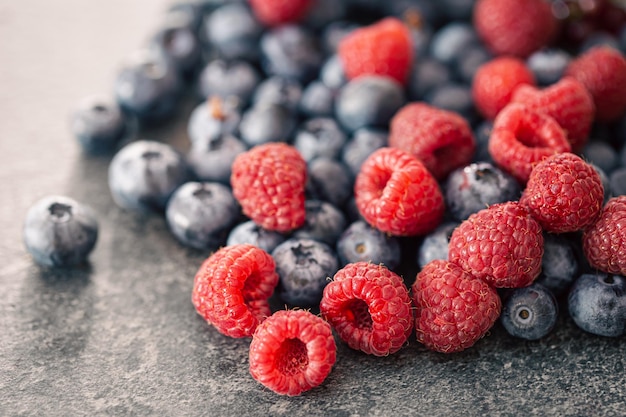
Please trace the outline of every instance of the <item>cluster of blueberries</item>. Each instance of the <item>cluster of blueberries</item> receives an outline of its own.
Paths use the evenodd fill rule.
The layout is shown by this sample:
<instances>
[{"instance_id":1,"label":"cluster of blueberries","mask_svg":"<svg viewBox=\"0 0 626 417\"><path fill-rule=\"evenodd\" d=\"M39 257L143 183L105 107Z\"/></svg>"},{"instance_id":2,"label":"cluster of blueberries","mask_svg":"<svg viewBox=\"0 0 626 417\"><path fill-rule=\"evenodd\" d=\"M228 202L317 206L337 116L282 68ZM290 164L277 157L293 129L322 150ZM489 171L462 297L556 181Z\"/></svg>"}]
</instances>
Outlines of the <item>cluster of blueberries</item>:
<instances>
[{"instance_id":1,"label":"cluster of blueberries","mask_svg":"<svg viewBox=\"0 0 626 417\"><path fill-rule=\"evenodd\" d=\"M162 213L174 236L185 246L210 251L227 244L252 243L273 254L281 280L278 293L284 302L300 306L316 306L329 277L348 262L371 261L394 269L409 264L420 268L433 259L447 258L447 243L453 229L471 214L493 203L519 199L520 185L493 163L486 149L491 125L476 113L471 94L471 80L478 67L492 58L471 25L473 0L412 1L408 0L318 0L303 22L267 28L258 22L247 3L240 0L198 0L176 3L167 10L161 27L139 51L123 63L113 87L113 97L89 97L73 112L71 129L87 154L115 154L110 162L108 182L113 199L123 209ZM417 251L407 258L406 239L389 236L369 226L358 216L351 189L362 162L375 150L387 145L388 123L397 110L410 101L422 101L463 115L473 127L478 148L473 163L454 172L441 184L447 207L446 221L429 236L411 239ZM513 335L528 339L542 338L557 324L558 298L569 293L568 309L582 329L601 335L618 336L626 332L626 279L593 273L585 263L577 236L546 235L542 274L531 287L506 291L501 323ZM230 166L237 155L260 143L285 141L297 148L308 164L306 224L288 236L263 229L243 217L230 189ZM419 23L411 25L416 61L405 89L383 77L364 77L347 81L335 49L349 31L389 15L407 17L407 11L420 16ZM95 245L99 228L92 210L67 197L46 197L33 206L26 216L25 245L40 265L65 266L83 263ZM626 141L626 119L612 127L599 126L582 154L602 172L607 197L626 193L626 148L621 152L607 139L610 135ZM176 117L182 100L191 99L197 104L188 117L189 150L184 154L167 143L137 139L142 127ZM554 48L538 51L526 60L541 86L556 82L573 56L570 51ZM603 42L626 51L626 29L621 39L603 34L587 38L582 50Z\"/></svg>"}]
</instances>

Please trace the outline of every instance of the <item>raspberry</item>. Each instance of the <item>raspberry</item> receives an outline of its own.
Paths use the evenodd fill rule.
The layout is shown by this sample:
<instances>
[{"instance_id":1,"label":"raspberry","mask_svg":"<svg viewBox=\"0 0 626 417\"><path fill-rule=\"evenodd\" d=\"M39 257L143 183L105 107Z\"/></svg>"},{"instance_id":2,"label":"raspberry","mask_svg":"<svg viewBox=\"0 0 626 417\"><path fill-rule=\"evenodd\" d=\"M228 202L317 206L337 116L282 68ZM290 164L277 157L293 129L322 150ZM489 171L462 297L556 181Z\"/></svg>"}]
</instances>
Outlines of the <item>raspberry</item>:
<instances>
[{"instance_id":1,"label":"raspberry","mask_svg":"<svg viewBox=\"0 0 626 417\"><path fill-rule=\"evenodd\" d=\"M444 178L453 170L467 164L472 160L476 145L470 126L464 118L456 113L434 107L424 103L411 103L400 109L392 119L390 125L389 146L407 151L419 159L438 180Z\"/></svg>"},{"instance_id":2,"label":"raspberry","mask_svg":"<svg viewBox=\"0 0 626 417\"><path fill-rule=\"evenodd\" d=\"M504 170L517 179L520 183L525 184L534 165L553 154L571 151L571 147L563 130L560 126L552 117L516 103L511 103L500 112L494 121L493 129L489 139L488 150L494 161Z\"/></svg>"},{"instance_id":3,"label":"raspberry","mask_svg":"<svg viewBox=\"0 0 626 417\"><path fill-rule=\"evenodd\" d=\"M249 369L253 378L276 393L296 396L321 384L330 373L336 360L336 346L330 325L322 319L305 310L283 310L275 313L260 324L254 333L250 346L249 357Z\"/></svg>"},{"instance_id":4,"label":"raspberry","mask_svg":"<svg viewBox=\"0 0 626 417\"><path fill-rule=\"evenodd\" d=\"M626 196L618 196L609 200L603 208L597 221L583 232L583 248L585 255L591 266L601 271L612 274L626 275Z\"/></svg>"},{"instance_id":5,"label":"raspberry","mask_svg":"<svg viewBox=\"0 0 626 417\"><path fill-rule=\"evenodd\" d=\"M370 155L362 165L354 185L356 205L360 213L369 224L381 231L392 235L409 236L428 233L438 226L443 216L445 207L442 193L437 182L422 163L408 152L399 149L383 147L379 149Z\"/></svg>"},{"instance_id":6,"label":"raspberry","mask_svg":"<svg viewBox=\"0 0 626 417\"><path fill-rule=\"evenodd\" d=\"M192 296L192 302L198 313L221 333L234 338L248 337L252 335L258 324L271 314L268 300L278 283L279 277L275 270L275 262L268 253L257 247L249 244L239 244L222 248L205 260L195 275Z\"/></svg>"},{"instance_id":7,"label":"raspberry","mask_svg":"<svg viewBox=\"0 0 626 417\"><path fill-rule=\"evenodd\" d=\"M474 7L473 20L476 30L489 49L496 55L512 55L525 58L547 44L557 32L557 22L552 13L550 3L544 0L478 0Z\"/></svg>"},{"instance_id":8,"label":"raspberry","mask_svg":"<svg viewBox=\"0 0 626 417\"><path fill-rule=\"evenodd\" d=\"M621 117L626 111L626 58L616 49L605 46L598 46L589 50L572 61L565 71L565 75L574 77L585 86L593 98L596 110L596 120L604 122L614 121Z\"/></svg>"},{"instance_id":9,"label":"raspberry","mask_svg":"<svg viewBox=\"0 0 626 417\"><path fill-rule=\"evenodd\" d=\"M424 266L417 276L412 288L412 297L416 310L415 324L417 340L431 350L446 353L459 352L472 346L483 337L498 319L501 309L501 301L495 289L482 280L472 277L456 264L443 260L433 260Z\"/></svg>"},{"instance_id":10,"label":"raspberry","mask_svg":"<svg viewBox=\"0 0 626 417\"><path fill-rule=\"evenodd\" d=\"M578 156L571 153L564 153L551 156L536 165L531 174L521 198L520 203L526 206L545 231L553 233L565 233L580 230L591 224L597 217L603 205L604 193L602 182L597 170Z\"/></svg>"},{"instance_id":11,"label":"raspberry","mask_svg":"<svg viewBox=\"0 0 626 417\"><path fill-rule=\"evenodd\" d=\"M528 68L523 60L513 57L497 57L482 65L477 69L472 82L472 95L477 109L486 119L494 119L497 115L511 100L514 92L516 88L522 85L535 85L535 79L532 71Z\"/></svg>"},{"instance_id":12,"label":"raspberry","mask_svg":"<svg viewBox=\"0 0 626 417\"><path fill-rule=\"evenodd\" d=\"M593 99L583 84L572 77L565 77L556 83L541 90L528 85L518 87L513 94L512 102L523 104L537 111L543 112L556 120L565 132L573 150L580 151L588 140L595 113L595 107Z\"/></svg>"},{"instance_id":13,"label":"raspberry","mask_svg":"<svg viewBox=\"0 0 626 417\"><path fill-rule=\"evenodd\" d=\"M307 174L306 162L295 148L283 143L270 143L254 147L248 151L238 155L232 165L231 182L233 194L242 207L243 213L264 229L282 232L287 232L302 226L305 221L305 189Z\"/></svg>"},{"instance_id":14,"label":"raspberry","mask_svg":"<svg viewBox=\"0 0 626 417\"><path fill-rule=\"evenodd\" d=\"M350 263L337 272L332 281L326 286L320 305L320 310L323 316L331 325L342 339L352 348L372 355L383 356L397 352L405 344L413 329L413 319L409 294L402 278L384 266L365 262Z\"/></svg>"},{"instance_id":15,"label":"raspberry","mask_svg":"<svg viewBox=\"0 0 626 417\"><path fill-rule=\"evenodd\" d=\"M455 263L473 276L483 280L497 288L515 288L527 286L533 282L540 272L543 253L543 239L542 230L538 222L532 218L528 209L516 201L496 204L471 215L453 231L449 244L449 260Z\"/></svg>"},{"instance_id":16,"label":"raspberry","mask_svg":"<svg viewBox=\"0 0 626 417\"><path fill-rule=\"evenodd\" d=\"M341 41L338 48L338 54L343 65L345 73L350 80L363 75L377 75L390 77L403 84L406 82L413 62L413 48L410 30L398 19L389 17L369 26L354 30Z\"/></svg>"},{"instance_id":17,"label":"raspberry","mask_svg":"<svg viewBox=\"0 0 626 417\"><path fill-rule=\"evenodd\" d=\"M268 26L275 26L286 23L296 22L302 19L311 6L313 0L249 0L253 12L259 21Z\"/></svg>"}]
</instances>

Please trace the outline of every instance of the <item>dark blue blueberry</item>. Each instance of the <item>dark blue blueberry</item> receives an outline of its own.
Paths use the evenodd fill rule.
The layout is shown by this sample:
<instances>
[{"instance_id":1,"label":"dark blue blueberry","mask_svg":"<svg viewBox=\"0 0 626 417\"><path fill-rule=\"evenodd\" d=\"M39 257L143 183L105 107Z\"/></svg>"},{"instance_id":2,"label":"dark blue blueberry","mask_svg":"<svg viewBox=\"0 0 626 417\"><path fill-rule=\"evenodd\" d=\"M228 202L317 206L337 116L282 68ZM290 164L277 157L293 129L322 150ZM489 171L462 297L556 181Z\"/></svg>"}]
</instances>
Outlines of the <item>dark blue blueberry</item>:
<instances>
[{"instance_id":1,"label":"dark blue blueberry","mask_svg":"<svg viewBox=\"0 0 626 417\"><path fill-rule=\"evenodd\" d=\"M542 259L542 271L536 281L544 286L557 296L565 293L579 275L580 266L578 260L579 254L576 249L572 240L564 235L559 235L544 233L544 251Z\"/></svg>"},{"instance_id":2,"label":"dark blue blueberry","mask_svg":"<svg viewBox=\"0 0 626 417\"><path fill-rule=\"evenodd\" d=\"M252 244L270 253L280 244L286 240L286 236L280 233L262 228L251 220L248 220L233 227L228 236L226 245L230 246L238 244Z\"/></svg>"},{"instance_id":3,"label":"dark blue blueberry","mask_svg":"<svg viewBox=\"0 0 626 417\"><path fill-rule=\"evenodd\" d=\"M599 272L594 274L583 274L573 284L568 297L568 307L570 316L580 328L590 333L602 336L618 337L626 333L626 278L619 275L611 275Z\"/></svg>"},{"instance_id":4,"label":"dark blue blueberry","mask_svg":"<svg viewBox=\"0 0 626 417\"><path fill-rule=\"evenodd\" d=\"M494 58L492 55L483 44L473 45L473 46L462 52L456 60L455 71L457 78L464 84L469 86L471 85L475 74L479 67Z\"/></svg>"},{"instance_id":5,"label":"dark blue blueberry","mask_svg":"<svg viewBox=\"0 0 626 417\"><path fill-rule=\"evenodd\" d=\"M620 165L619 155L610 144L602 140L596 140L592 139L583 147L582 154L585 160L597 166L610 176L611 172Z\"/></svg>"},{"instance_id":6,"label":"dark blue blueberry","mask_svg":"<svg viewBox=\"0 0 626 417\"><path fill-rule=\"evenodd\" d=\"M115 97L121 108L125 111L145 122L159 121L173 115L176 110L181 93L182 81L176 67L161 54L153 50L141 50L132 55L122 66L114 82L114 91Z\"/></svg>"},{"instance_id":7,"label":"dark blue blueberry","mask_svg":"<svg viewBox=\"0 0 626 417\"><path fill-rule=\"evenodd\" d=\"M339 237L346 227L346 220L343 212L329 202L317 200L308 200L305 202L306 216L305 224L301 227L292 233L292 237L299 238L306 238L320 241L334 247Z\"/></svg>"},{"instance_id":8,"label":"dark blue blueberry","mask_svg":"<svg viewBox=\"0 0 626 417\"><path fill-rule=\"evenodd\" d=\"M386 14L405 20L412 26L426 23L427 22L431 24L439 24L442 17L436 3L431 1L411 0L394 0L390 1L382 2L385 9Z\"/></svg>"},{"instance_id":9,"label":"dark blue blueberry","mask_svg":"<svg viewBox=\"0 0 626 417\"><path fill-rule=\"evenodd\" d=\"M141 211L155 210L159 211L164 209L172 193L181 185L190 180L191 172L183 156L168 144L147 140L140 140L126 145L117 152L110 163L108 173L108 184L114 201L122 208Z\"/></svg>"},{"instance_id":10,"label":"dark blue blueberry","mask_svg":"<svg viewBox=\"0 0 626 417\"><path fill-rule=\"evenodd\" d=\"M425 265L434 260L448 260L448 255L449 241L453 231L460 224L457 222L446 222L441 224L433 231L424 237L423 241L420 243L417 254L417 264L422 269Z\"/></svg>"},{"instance_id":11,"label":"dark blue blueberry","mask_svg":"<svg viewBox=\"0 0 626 417\"><path fill-rule=\"evenodd\" d=\"M590 49L600 46L607 46L615 49L620 51L620 44L618 39L613 35L607 32L603 31L598 31L588 35L580 46L578 53L580 54L584 53Z\"/></svg>"},{"instance_id":12,"label":"dark blue blueberry","mask_svg":"<svg viewBox=\"0 0 626 417\"><path fill-rule=\"evenodd\" d=\"M213 141L218 139L225 135L231 135L237 132L241 117L237 99L231 100L230 99L224 100L218 97L213 97L197 105L193 110L189 117L187 125L187 133L192 146L202 149L206 149Z\"/></svg>"},{"instance_id":13,"label":"dark blue blueberry","mask_svg":"<svg viewBox=\"0 0 626 417\"><path fill-rule=\"evenodd\" d=\"M626 195L626 167L619 167L612 172L609 177L610 189L612 196L621 196Z\"/></svg>"},{"instance_id":14,"label":"dark blue blueberry","mask_svg":"<svg viewBox=\"0 0 626 417\"><path fill-rule=\"evenodd\" d=\"M333 54L324 63L320 71L319 78L324 85L333 90L338 90L347 83L347 78L341 60L337 54Z\"/></svg>"},{"instance_id":15,"label":"dark blue blueberry","mask_svg":"<svg viewBox=\"0 0 626 417\"><path fill-rule=\"evenodd\" d=\"M437 2L433 2L436 6L442 18L446 20L470 21L472 16L474 5L477 0L438 0Z\"/></svg>"},{"instance_id":16,"label":"dark blue blueberry","mask_svg":"<svg viewBox=\"0 0 626 417\"><path fill-rule=\"evenodd\" d=\"M264 34L260 41L260 45L262 56L262 64L267 74L281 76L295 79L305 84L317 77L323 61L323 56L315 37L303 27L287 24L275 28Z\"/></svg>"},{"instance_id":17,"label":"dark blue blueberry","mask_svg":"<svg viewBox=\"0 0 626 417\"><path fill-rule=\"evenodd\" d=\"M250 147L270 142L285 142L289 141L295 128L296 122L294 115L288 108L280 105L269 103L263 103L247 110L243 115L239 128L241 139Z\"/></svg>"},{"instance_id":18,"label":"dark blue blueberry","mask_svg":"<svg viewBox=\"0 0 626 417\"><path fill-rule=\"evenodd\" d=\"M474 124L478 117L474 104L470 85L450 83L437 87L428 94L425 101L435 107L457 113L464 117L470 124Z\"/></svg>"},{"instance_id":19,"label":"dark blue blueberry","mask_svg":"<svg viewBox=\"0 0 626 417\"><path fill-rule=\"evenodd\" d=\"M347 219L349 223L361 220L364 221L364 219L359 210L356 204L356 200L354 196L352 196L345 205L344 210Z\"/></svg>"},{"instance_id":20,"label":"dark blue blueberry","mask_svg":"<svg viewBox=\"0 0 626 417\"><path fill-rule=\"evenodd\" d=\"M604 193L604 197L603 202L605 205L608 201L613 195L613 193L611 187L611 183L608 175L600 168L596 165L592 163L589 164L598 172L603 186Z\"/></svg>"},{"instance_id":21,"label":"dark blue blueberry","mask_svg":"<svg viewBox=\"0 0 626 417\"><path fill-rule=\"evenodd\" d=\"M98 234L98 224L95 213L90 207L65 196L49 196L41 199L31 206L27 212L23 230L23 236L25 245L35 262L42 266L63 267L83 264L96 245Z\"/></svg>"},{"instance_id":22,"label":"dark blue blueberry","mask_svg":"<svg viewBox=\"0 0 626 417\"><path fill-rule=\"evenodd\" d=\"M419 101L424 100L426 96L434 90L441 86L449 84L452 80L452 72L447 66L440 62L431 58L418 59L415 64L414 68L409 77L408 90L409 99L413 101Z\"/></svg>"},{"instance_id":23,"label":"dark blue blueberry","mask_svg":"<svg viewBox=\"0 0 626 417\"><path fill-rule=\"evenodd\" d=\"M257 70L250 64L245 61L228 61L217 59L211 61L204 67L199 75L198 86L201 97L205 99L215 97L219 97L226 100L236 97L244 107L250 100L261 78Z\"/></svg>"},{"instance_id":24,"label":"dark blue blueberry","mask_svg":"<svg viewBox=\"0 0 626 417\"><path fill-rule=\"evenodd\" d=\"M621 30L619 34L619 43L622 54L626 55L626 25L624 25Z\"/></svg>"},{"instance_id":25,"label":"dark blue blueberry","mask_svg":"<svg viewBox=\"0 0 626 417\"><path fill-rule=\"evenodd\" d=\"M201 61L202 48L196 33L193 28L189 27L189 22L183 19L170 17L163 25L153 36L149 41L149 45L155 48L167 58L179 71L184 76L192 76L197 71Z\"/></svg>"},{"instance_id":26,"label":"dark blue blueberry","mask_svg":"<svg viewBox=\"0 0 626 417\"><path fill-rule=\"evenodd\" d=\"M393 116L405 103L404 88L397 82L387 77L375 76L363 76L350 81L339 91L335 106L335 116L345 129L351 132L364 127L379 127L386 128Z\"/></svg>"},{"instance_id":27,"label":"dark blue blueberry","mask_svg":"<svg viewBox=\"0 0 626 417\"><path fill-rule=\"evenodd\" d=\"M198 179L203 181L214 182L218 182L226 185L230 185L231 168L232 164L237 156L247 150L246 146L242 141L231 135L224 135L207 142L201 145L197 145L192 146L187 155L187 159L188 163Z\"/></svg>"},{"instance_id":28,"label":"dark blue blueberry","mask_svg":"<svg viewBox=\"0 0 626 417\"><path fill-rule=\"evenodd\" d=\"M452 66L456 60L462 53L480 42L478 35L472 25L468 22L453 21L447 24L434 33L431 44L430 53L433 58L447 65Z\"/></svg>"},{"instance_id":29,"label":"dark blue blueberry","mask_svg":"<svg viewBox=\"0 0 626 417\"><path fill-rule=\"evenodd\" d=\"M334 112L335 92L321 81L317 80L312 82L304 89L299 105L300 112L306 117L332 117Z\"/></svg>"},{"instance_id":30,"label":"dark blue blueberry","mask_svg":"<svg viewBox=\"0 0 626 417\"><path fill-rule=\"evenodd\" d=\"M543 338L553 330L556 325L558 317L558 307L556 299L550 290L540 284L534 283L529 286L522 288L513 289L504 299L500 319L504 327L509 334L515 337L530 340L537 340Z\"/></svg>"},{"instance_id":31,"label":"dark blue blueberry","mask_svg":"<svg viewBox=\"0 0 626 417\"><path fill-rule=\"evenodd\" d=\"M323 291L329 280L338 271L338 260L333 250L327 244L309 239L294 239L283 242L274 249L271 254L276 264L276 270L279 276L277 291L280 298L287 303L294 306L306 307L318 305L321 300Z\"/></svg>"},{"instance_id":32,"label":"dark blue blueberry","mask_svg":"<svg viewBox=\"0 0 626 417\"><path fill-rule=\"evenodd\" d=\"M315 199L327 201L338 207L342 207L352 195L352 187L353 183L347 167L337 160L321 157L308 163L308 174L306 188L306 192L308 199Z\"/></svg>"},{"instance_id":33,"label":"dark blue blueberry","mask_svg":"<svg viewBox=\"0 0 626 417\"><path fill-rule=\"evenodd\" d=\"M318 157L324 157L334 159L338 158L347 140L346 134L341 129L335 120L331 118L323 118L321 117L308 120L301 125L296 134L294 140L294 146L301 154L305 161L309 162Z\"/></svg>"},{"instance_id":34,"label":"dark blue blueberry","mask_svg":"<svg viewBox=\"0 0 626 417\"><path fill-rule=\"evenodd\" d=\"M545 48L547 49L542 49L530 55L527 59L527 65L534 75L538 85L543 86L547 86L555 83L560 80L565 70L571 61L572 59L571 55L563 49L551 48Z\"/></svg>"},{"instance_id":35,"label":"dark blue blueberry","mask_svg":"<svg viewBox=\"0 0 626 417\"><path fill-rule=\"evenodd\" d=\"M94 155L110 153L114 151L125 137L133 133L133 127L132 118L124 114L118 105L115 101L104 96L90 96L81 101L71 115L70 128L72 132L79 142L85 152Z\"/></svg>"},{"instance_id":36,"label":"dark blue blueberry","mask_svg":"<svg viewBox=\"0 0 626 417\"><path fill-rule=\"evenodd\" d=\"M236 2L229 2L229 3L217 8L204 19L203 31L207 39L220 56L228 60L232 60L241 59L249 61L255 61L259 59L259 52L258 41L263 31L263 27L256 19L250 9L245 4Z\"/></svg>"},{"instance_id":37,"label":"dark blue blueberry","mask_svg":"<svg viewBox=\"0 0 626 417\"><path fill-rule=\"evenodd\" d=\"M474 130L474 136L476 144L476 148L473 160L475 162L493 162L492 158L488 150L489 139L493 128L493 121L488 120L484 120L478 124Z\"/></svg>"},{"instance_id":38,"label":"dark blue blueberry","mask_svg":"<svg viewBox=\"0 0 626 417\"><path fill-rule=\"evenodd\" d=\"M352 223L342 234L337 242L337 254L342 265L357 262L370 262L374 264L383 264L389 268L393 269L400 265L401 257L401 250L399 241L397 237L391 236L372 227L364 221L359 220Z\"/></svg>"},{"instance_id":39,"label":"dark blue blueberry","mask_svg":"<svg viewBox=\"0 0 626 417\"><path fill-rule=\"evenodd\" d=\"M280 76L271 76L260 83L257 88L253 97L253 105L266 104L276 104L281 105L291 110L296 110L300 102L302 95L302 85L297 80Z\"/></svg>"},{"instance_id":40,"label":"dark blue blueberry","mask_svg":"<svg viewBox=\"0 0 626 417\"><path fill-rule=\"evenodd\" d=\"M322 33L322 41L323 49L328 56L336 53L340 42L343 38L354 30L360 27L360 25L350 20L338 20L340 21L333 22L326 26Z\"/></svg>"},{"instance_id":41,"label":"dark blue blueberry","mask_svg":"<svg viewBox=\"0 0 626 417\"><path fill-rule=\"evenodd\" d=\"M412 25L411 19L413 15L409 14L408 17L408 25L410 32L414 54L414 56L419 60L428 57L431 40L432 42L433 31L428 23L422 19L421 15L415 15L416 21Z\"/></svg>"},{"instance_id":42,"label":"dark blue blueberry","mask_svg":"<svg viewBox=\"0 0 626 417\"><path fill-rule=\"evenodd\" d=\"M466 219L472 214L493 204L517 200L521 193L519 183L511 176L490 163L486 162L479 162L457 169L450 174L445 185L445 201L450 215L461 221Z\"/></svg>"},{"instance_id":43,"label":"dark blue blueberry","mask_svg":"<svg viewBox=\"0 0 626 417\"><path fill-rule=\"evenodd\" d=\"M353 136L346 144L343 149L341 159L343 163L347 166L354 177L356 177L360 171L361 166L366 159L376 150L388 144L388 132L384 130L365 128L361 128L354 132Z\"/></svg>"},{"instance_id":44,"label":"dark blue blueberry","mask_svg":"<svg viewBox=\"0 0 626 417\"><path fill-rule=\"evenodd\" d=\"M216 250L225 243L228 234L240 215L239 207L229 188L219 183L199 182L187 182L178 188L169 200L165 212L167 224L177 240L185 246L197 249L207 249Z\"/></svg>"},{"instance_id":45,"label":"dark blue blueberry","mask_svg":"<svg viewBox=\"0 0 626 417\"><path fill-rule=\"evenodd\" d=\"M346 16L347 10L346 2L342 0L339 1L335 0L315 0L307 12L304 21L305 26L313 30L318 31L323 29L333 22L341 20Z\"/></svg>"}]
</instances>

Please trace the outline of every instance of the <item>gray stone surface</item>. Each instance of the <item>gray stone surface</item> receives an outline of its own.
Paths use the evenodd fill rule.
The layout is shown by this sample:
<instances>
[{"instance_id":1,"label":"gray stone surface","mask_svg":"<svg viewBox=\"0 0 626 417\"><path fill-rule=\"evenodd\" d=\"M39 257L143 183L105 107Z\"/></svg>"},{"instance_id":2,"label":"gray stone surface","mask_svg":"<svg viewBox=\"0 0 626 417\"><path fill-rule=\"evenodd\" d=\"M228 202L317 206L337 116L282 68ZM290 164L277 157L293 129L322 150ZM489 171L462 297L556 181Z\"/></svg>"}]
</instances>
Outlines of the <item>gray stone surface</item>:
<instances>
[{"instance_id":1,"label":"gray stone surface","mask_svg":"<svg viewBox=\"0 0 626 417\"><path fill-rule=\"evenodd\" d=\"M541 342L527 342L511 339L498 324L490 335L466 352L448 356L429 352L412 339L410 345L391 357L376 358L356 353L339 343L338 362L324 385L297 398L279 397L253 381L247 370L248 341L228 339L207 326L195 312L189 300L194 272L207 254L184 249L172 238L162 218L154 216L139 217L115 207L106 184L107 158L85 158L67 130L67 113L84 95L109 91L119 59L144 41L167 3L163 0L0 0L0 276L0 416L148 415L153 416L331 416L550 415L567 416L626 415L626 377L624 371L626 339L607 339L583 333L562 313L558 329ZM21 226L27 208L42 195L62 193L93 205L100 218L101 235L88 267L69 270L47 270L36 267L22 245ZM185 147L184 120L180 117L176 124L145 133L148 137Z\"/></svg>"}]
</instances>

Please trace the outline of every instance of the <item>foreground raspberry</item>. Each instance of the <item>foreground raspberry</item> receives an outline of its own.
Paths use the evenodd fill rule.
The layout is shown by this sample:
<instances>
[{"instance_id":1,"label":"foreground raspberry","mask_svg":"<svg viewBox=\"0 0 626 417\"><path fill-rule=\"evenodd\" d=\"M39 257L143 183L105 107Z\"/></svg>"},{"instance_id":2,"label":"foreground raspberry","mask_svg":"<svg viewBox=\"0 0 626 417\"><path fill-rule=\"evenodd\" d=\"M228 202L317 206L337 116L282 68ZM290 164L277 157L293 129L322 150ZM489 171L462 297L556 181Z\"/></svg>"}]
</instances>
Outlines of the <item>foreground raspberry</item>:
<instances>
[{"instance_id":1,"label":"foreground raspberry","mask_svg":"<svg viewBox=\"0 0 626 417\"><path fill-rule=\"evenodd\" d=\"M303 18L312 4L312 0L249 0L251 8L258 20L268 26L274 26L285 23L296 22Z\"/></svg>"},{"instance_id":2,"label":"foreground raspberry","mask_svg":"<svg viewBox=\"0 0 626 417\"><path fill-rule=\"evenodd\" d=\"M355 30L346 36L339 45L338 54L348 79L353 79L360 76L373 75L388 76L403 84L406 82L413 60L413 49L411 33L407 27L399 20L395 18L386 18L369 26Z\"/></svg>"},{"instance_id":3,"label":"foreground raspberry","mask_svg":"<svg viewBox=\"0 0 626 417\"><path fill-rule=\"evenodd\" d=\"M578 231L590 225L597 217L603 205L604 191L601 179L596 169L578 156L571 153L562 153L547 158L535 166L519 202L526 206L545 231L553 233L562 233Z\"/></svg>"},{"instance_id":4,"label":"foreground raspberry","mask_svg":"<svg viewBox=\"0 0 626 417\"><path fill-rule=\"evenodd\" d=\"M305 221L305 189L307 174L307 168L306 163L298 151L293 147L283 143L270 143L257 146L248 151L238 155L232 166L231 183L233 194L240 204L244 214L264 229L282 232L287 232L302 226Z\"/></svg>"},{"instance_id":5,"label":"foreground raspberry","mask_svg":"<svg viewBox=\"0 0 626 417\"><path fill-rule=\"evenodd\" d=\"M584 85L593 98L596 109L596 117L598 121L607 122L616 120L626 113L626 58L616 49L605 46L599 46L589 50L571 62L566 70L565 75L574 77Z\"/></svg>"},{"instance_id":6,"label":"foreground raspberry","mask_svg":"<svg viewBox=\"0 0 626 417\"><path fill-rule=\"evenodd\" d=\"M608 201L601 212L597 221L583 233L583 248L585 255L591 266L601 271L608 273L626 276L626 196L620 196L612 198Z\"/></svg>"},{"instance_id":7,"label":"foreground raspberry","mask_svg":"<svg viewBox=\"0 0 626 417\"><path fill-rule=\"evenodd\" d=\"M258 247L248 244L240 244L222 248L205 260L196 274L192 294L192 302L198 313L221 333L234 338L248 337L252 335L259 323L271 314L268 299L272 294L279 278L275 270L275 263L270 255Z\"/></svg>"},{"instance_id":8,"label":"foreground raspberry","mask_svg":"<svg viewBox=\"0 0 626 417\"><path fill-rule=\"evenodd\" d=\"M563 130L557 122L549 116L519 104L511 103L504 108L495 119L488 146L489 152L493 159L500 167L518 180L521 184L525 184L534 166L542 160L554 154L571 151L571 147Z\"/></svg>"},{"instance_id":9,"label":"foreground raspberry","mask_svg":"<svg viewBox=\"0 0 626 417\"><path fill-rule=\"evenodd\" d=\"M411 301L406 287L402 278L382 265L377 265L366 262L350 263L335 274L333 281L326 286L320 306L321 313L337 332L340 338L352 348L372 355L383 356L397 352L407 341L413 328L413 318L411 310Z\"/></svg>"},{"instance_id":10,"label":"foreground raspberry","mask_svg":"<svg viewBox=\"0 0 626 417\"><path fill-rule=\"evenodd\" d=\"M519 103L546 114L553 118L562 128L565 132L573 150L580 151L589 139L589 135L595 114L595 107L593 99L583 84L572 77L564 77L556 83L541 90L529 85L520 86L513 94L512 102Z\"/></svg>"},{"instance_id":11,"label":"foreground raspberry","mask_svg":"<svg viewBox=\"0 0 626 417\"><path fill-rule=\"evenodd\" d=\"M477 109L486 119L494 119L501 110L511 101L513 94L517 87L524 85L535 85L535 81L533 73L526 65L524 61L518 58L505 56L507 57L497 57L487 62L479 67L474 76L472 83L472 95Z\"/></svg>"},{"instance_id":12,"label":"foreground raspberry","mask_svg":"<svg viewBox=\"0 0 626 417\"><path fill-rule=\"evenodd\" d=\"M424 103L412 103L405 106L397 112L391 121L389 139L389 146L409 152L419 159L433 175L438 180L442 179L455 169L468 164L473 158L476 145L470 126L464 118L456 113L437 108Z\"/></svg>"},{"instance_id":13,"label":"foreground raspberry","mask_svg":"<svg viewBox=\"0 0 626 417\"><path fill-rule=\"evenodd\" d=\"M493 205L472 215L455 229L450 239L448 259L473 276L480 279L497 288L514 288L527 286L533 282L541 271L541 262L543 254L543 239L542 230L537 221L532 218L527 208L515 201Z\"/></svg>"},{"instance_id":14,"label":"foreground raspberry","mask_svg":"<svg viewBox=\"0 0 626 417\"><path fill-rule=\"evenodd\" d=\"M512 55L524 58L547 44L557 31L557 22L552 13L550 2L543 0L478 0L474 7L473 21L477 32L491 51L497 55Z\"/></svg>"},{"instance_id":15,"label":"foreground raspberry","mask_svg":"<svg viewBox=\"0 0 626 417\"><path fill-rule=\"evenodd\" d=\"M423 164L409 153L399 149L391 148L380 148L369 156L363 164L355 182L355 199L358 210L368 223L379 230L393 235L406 236L425 234L437 227L441 220L445 209L443 196L437 182Z\"/></svg>"},{"instance_id":16,"label":"foreground raspberry","mask_svg":"<svg viewBox=\"0 0 626 417\"><path fill-rule=\"evenodd\" d=\"M305 310L285 311L276 312L259 325L254 334L250 345L249 358L249 369L253 378L276 393L294 396L302 393L320 385L330 373L336 360L336 346L332 333L330 325L322 319Z\"/></svg>"},{"instance_id":17,"label":"foreground raspberry","mask_svg":"<svg viewBox=\"0 0 626 417\"><path fill-rule=\"evenodd\" d=\"M498 318L501 310L501 301L495 289L483 281L473 277L453 263L443 260L434 260L424 266L417 276L415 282L412 286L412 297L416 310L415 324L417 339L429 349L445 353L459 352L472 346L491 328Z\"/></svg>"}]
</instances>

